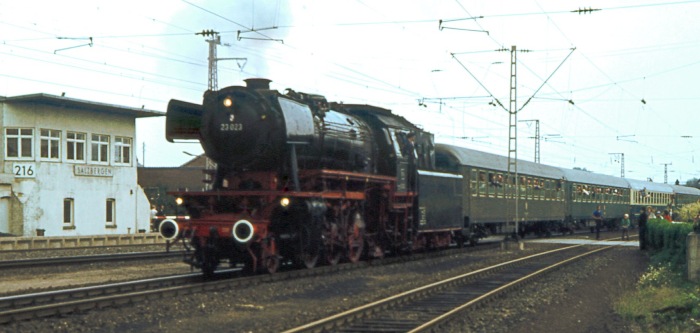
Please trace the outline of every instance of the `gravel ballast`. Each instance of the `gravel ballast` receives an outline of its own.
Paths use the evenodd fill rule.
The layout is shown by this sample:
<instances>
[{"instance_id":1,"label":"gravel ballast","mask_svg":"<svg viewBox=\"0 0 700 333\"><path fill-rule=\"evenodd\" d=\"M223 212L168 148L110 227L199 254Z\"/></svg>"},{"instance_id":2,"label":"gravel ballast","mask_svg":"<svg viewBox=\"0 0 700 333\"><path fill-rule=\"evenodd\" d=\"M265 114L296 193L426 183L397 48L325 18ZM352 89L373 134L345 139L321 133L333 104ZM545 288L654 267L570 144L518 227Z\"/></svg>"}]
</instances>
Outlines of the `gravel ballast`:
<instances>
[{"instance_id":1,"label":"gravel ballast","mask_svg":"<svg viewBox=\"0 0 700 333\"><path fill-rule=\"evenodd\" d=\"M0 326L0 330L11 332L184 332L201 331L238 332L277 332L299 325L415 287L492 264L550 248L555 246L528 244L524 251L509 250L474 251L427 260L379 266L336 273L332 275L265 283L235 290L198 295L188 295L176 299L144 302L123 307L98 310L56 318L41 319ZM464 319L444 329L448 332L625 332L626 324L611 311L613 301L622 291L635 287L633 282L645 271L647 261L645 256L632 246L608 251L602 255L573 264L552 273L533 284L499 299L484 308L464 314Z\"/></svg>"}]
</instances>

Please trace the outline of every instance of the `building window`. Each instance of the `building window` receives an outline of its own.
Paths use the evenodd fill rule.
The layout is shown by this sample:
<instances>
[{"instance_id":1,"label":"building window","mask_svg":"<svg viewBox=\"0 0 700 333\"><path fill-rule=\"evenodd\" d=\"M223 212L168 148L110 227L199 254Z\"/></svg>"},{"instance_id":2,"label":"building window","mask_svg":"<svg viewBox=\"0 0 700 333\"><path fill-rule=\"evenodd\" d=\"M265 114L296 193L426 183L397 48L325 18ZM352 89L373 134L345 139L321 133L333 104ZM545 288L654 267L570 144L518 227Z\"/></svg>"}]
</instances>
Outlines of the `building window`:
<instances>
[{"instance_id":1,"label":"building window","mask_svg":"<svg viewBox=\"0 0 700 333\"><path fill-rule=\"evenodd\" d=\"M67 149L66 160L74 162L85 162L86 134L82 133L68 132L67 135Z\"/></svg>"},{"instance_id":2,"label":"building window","mask_svg":"<svg viewBox=\"0 0 700 333\"><path fill-rule=\"evenodd\" d=\"M116 222L115 213L116 203L115 199L107 199L106 202L106 225L109 226L116 226Z\"/></svg>"},{"instance_id":3,"label":"building window","mask_svg":"<svg viewBox=\"0 0 700 333\"><path fill-rule=\"evenodd\" d=\"M40 129L40 145L41 149L40 156L42 159L60 161L60 144L61 132L57 130Z\"/></svg>"},{"instance_id":4,"label":"building window","mask_svg":"<svg viewBox=\"0 0 700 333\"><path fill-rule=\"evenodd\" d=\"M131 155L132 139L125 137L115 137L114 152L115 150L115 164L130 165L131 161Z\"/></svg>"},{"instance_id":5,"label":"building window","mask_svg":"<svg viewBox=\"0 0 700 333\"><path fill-rule=\"evenodd\" d=\"M34 130L30 128L7 128L5 138L6 156L8 159L29 160L33 159L33 152Z\"/></svg>"},{"instance_id":6,"label":"building window","mask_svg":"<svg viewBox=\"0 0 700 333\"><path fill-rule=\"evenodd\" d=\"M104 163L104 164L108 163L109 149L109 135L92 134L91 139L91 162Z\"/></svg>"},{"instance_id":7,"label":"building window","mask_svg":"<svg viewBox=\"0 0 700 333\"><path fill-rule=\"evenodd\" d=\"M74 199L70 198L65 198L63 202L63 224L64 228L69 227L73 227L74 225Z\"/></svg>"}]
</instances>

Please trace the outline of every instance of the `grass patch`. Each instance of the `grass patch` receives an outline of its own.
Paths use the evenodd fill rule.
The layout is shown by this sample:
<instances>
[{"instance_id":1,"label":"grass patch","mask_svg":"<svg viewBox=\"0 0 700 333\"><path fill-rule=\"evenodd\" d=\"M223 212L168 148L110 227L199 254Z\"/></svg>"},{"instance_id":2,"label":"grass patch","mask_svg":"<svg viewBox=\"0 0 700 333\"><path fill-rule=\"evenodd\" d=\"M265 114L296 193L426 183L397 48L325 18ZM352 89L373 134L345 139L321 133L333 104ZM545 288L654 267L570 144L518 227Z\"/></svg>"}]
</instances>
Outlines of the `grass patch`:
<instances>
[{"instance_id":1,"label":"grass patch","mask_svg":"<svg viewBox=\"0 0 700 333\"><path fill-rule=\"evenodd\" d=\"M652 256L652 264L644 275L638 280L636 290L625 295L615 303L615 311L624 318L634 324L635 328L641 332L700 332L700 286L686 281L684 269L668 264L657 263Z\"/></svg>"}]
</instances>

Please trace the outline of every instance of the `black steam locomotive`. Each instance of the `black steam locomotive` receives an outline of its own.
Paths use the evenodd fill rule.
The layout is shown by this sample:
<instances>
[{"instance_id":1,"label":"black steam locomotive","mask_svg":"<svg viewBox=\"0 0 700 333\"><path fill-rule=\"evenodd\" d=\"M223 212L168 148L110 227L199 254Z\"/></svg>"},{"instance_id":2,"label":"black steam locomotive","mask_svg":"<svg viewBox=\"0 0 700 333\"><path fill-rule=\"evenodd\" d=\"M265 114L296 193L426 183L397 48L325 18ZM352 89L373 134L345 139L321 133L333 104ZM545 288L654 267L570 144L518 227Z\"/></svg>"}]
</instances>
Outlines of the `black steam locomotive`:
<instances>
[{"instance_id":1,"label":"black steam locomotive","mask_svg":"<svg viewBox=\"0 0 700 333\"><path fill-rule=\"evenodd\" d=\"M400 253L429 248L445 247L454 242L464 244L468 233L461 213L462 177L459 173L438 172L435 167L435 147L432 135L386 109L368 105L329 103L323 96L287 90L285 94L270 89L267 79L248 79L246 87L236 86L205 92L202 106L172 99L167 110L166 134L167 140L196 139L200 141L207 157L216 163L209 191L173 193L187 210L191 219L183 221L165 220L160 226L160 233L169 240L181 239L189 250L185 261L210 275L222 261L232 265L242 264L248 272L275 272L283 262L312 268L320 261L333 265L342 260L355 262L365 257L381 257L388 253Z\"/></svg>"}]
</instances>

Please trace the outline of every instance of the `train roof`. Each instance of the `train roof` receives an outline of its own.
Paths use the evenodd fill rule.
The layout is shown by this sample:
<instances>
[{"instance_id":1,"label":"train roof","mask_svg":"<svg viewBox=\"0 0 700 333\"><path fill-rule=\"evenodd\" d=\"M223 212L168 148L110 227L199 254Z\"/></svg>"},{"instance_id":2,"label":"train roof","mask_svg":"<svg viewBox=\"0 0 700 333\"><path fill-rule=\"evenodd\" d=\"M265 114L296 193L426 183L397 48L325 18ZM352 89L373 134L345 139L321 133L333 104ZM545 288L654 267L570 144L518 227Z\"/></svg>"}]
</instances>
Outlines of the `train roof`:
<instances>
[{"instance_id":1,"label":"train roof","mask_svg":"<svg viewBox=\"0 0 700 333\"><path fill-rule=\"evenodd\" d=\"M618 187L623 188L630 188L628 182L621 178L602 174L595 173L587 171L572 169L565 169L563 168L561 169L564 174L567 181L597 185L602 185Z\"/></svg>"},{"instance_id":2,"label":"train roof","mask_svg":"<svg viewBox=\"0 0 700 333\"><path fill-rule=\"evenodd\" d=\"M668 184L657 183L632 179L625 178L626 181L629 182L631 189L635 190L640 191L645 189L650 191L664 193L673 193L674 189Z\"/></svg>"},{"instance_id":3,"label":"train roof","mask_svg":"<svg viewBox=\"0 0 700 333\"><path fill-rule=\"evenodd\" d=\"M700 189L692 187L688 187L679 185L669 185L673 190L675 193L682 194L686 194L691 195L700 196Z\"/></svg>"},{"instance_id":4,"label":"train roof","mask_svg":"<svg viewBox=\"0 0 700 333\"><path fill-rule=\"evenodd\" d=\"M465 165L505 172L508 172L508 158L503 156L479 151L467 148L445 144L437 143L436 148L437 153L441 151L454 157L460 165ZM561 169L547 165L540 164L522 160L518 160L518 173L527 175L545 177L555 179L561 179L564 175Z\"/></svg>"},{"instance_id":5,"label":"train roof","mask_svg":"<svg viewBox=\"0 0 700 333\"><path fill-rule=\"evenodd\" d=\"M564 178L568 181L596 185L601 185L618 187L623 188L629 188L640 191L644 189L655 192L664 193L673 193L686 194L700 196L700 189L685 186L665 184L618 177L580 170L555 167L522 160L518 160L518 170L519 174L523 174L558 179ZM493 170L498 171L507 172L508 165L508 161L507 157L499 155L447 144L436 143L436 153L443 153L452 156L458 164Z\"/></svg>"}]
</instances>

